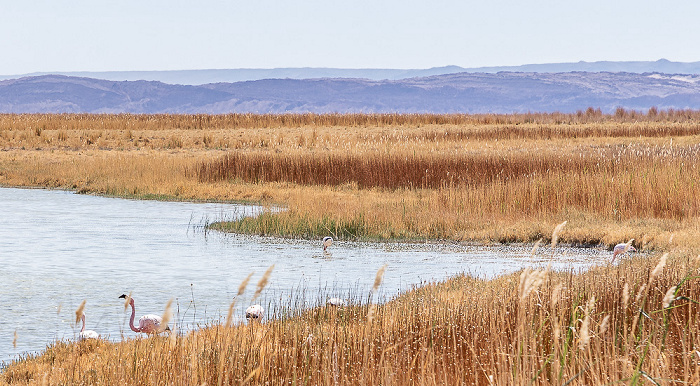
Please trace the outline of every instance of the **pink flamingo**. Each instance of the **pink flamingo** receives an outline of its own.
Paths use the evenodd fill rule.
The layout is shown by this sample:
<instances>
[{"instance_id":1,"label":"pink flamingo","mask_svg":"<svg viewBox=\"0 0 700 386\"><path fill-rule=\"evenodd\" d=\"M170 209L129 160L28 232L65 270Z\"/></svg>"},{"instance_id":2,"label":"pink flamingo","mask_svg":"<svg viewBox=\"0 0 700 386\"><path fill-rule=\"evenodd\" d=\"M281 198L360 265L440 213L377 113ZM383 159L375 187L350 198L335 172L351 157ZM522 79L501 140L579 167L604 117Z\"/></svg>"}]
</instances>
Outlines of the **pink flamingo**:
<instances>
[{"instance_id":1,"label":"pink flamingo","mask_svg":"<svg viewBox=\"0 0 700 386\"><path fill-rule=\"evenodd\" d=\"M132 310L129 325L132 331L136 332L140 332L148 334L155 334L159 333L163 331L171 331L167 325L164 330L161 327L162 319L160 316L152 314L145 315L139 318L138 324L138 328L134 326L135 312L134 299L131 297L129 302L131 306ZM126 299L128 296L124 294L119 297L120 298Z\"/></svg>"},{"instance_id":2,"label":"pink flamingo","mask_svg":"<svg viewBox=\"0 0 700 386\"><path fill-rule=\"evenodd\" d=\"M84 312L81 316L82 323L82 327L79 333L78 337L80 341L86 340L89 339L99 339L100 337L98 333L92 330L85 330L85 315Z\"/></svg>"},{"instance_id":3,"label":"pink flamingo","mask_svg":"<svg viewBox=\"0 0 700 386\"><path fill-rule=\"evenodd\" d=\"M323 238L323 250L326 251L328 247L332 245L333 241L333 240L331 237L327 236Z\"/></svg>"},{"instance_id":4,"label":"pink flamingo","mask_svg":"<svg viewBox=\"0 0 700 386\"><path fill-rule=\"evenodd\" d=\"M617 255L626 253L627 252L636 252L636 250L631 244L632 240L629 241L631 242L625 243L616 244L613 250L613 257L611 263L614 262L615 259Z\"/></svg>"},{"instance_id":5,"label":"pink flamingo","mask_svg":"<svg viewBox=\"0 0 700 386\"><path fill-rule=\"evenodd\" d=\"M251 320L261 320L264 314L264 310L262 306L258 304L254 304L256 305L252 305L246 309L245 314L246 319Z\"/></svg>"}]
</instances>

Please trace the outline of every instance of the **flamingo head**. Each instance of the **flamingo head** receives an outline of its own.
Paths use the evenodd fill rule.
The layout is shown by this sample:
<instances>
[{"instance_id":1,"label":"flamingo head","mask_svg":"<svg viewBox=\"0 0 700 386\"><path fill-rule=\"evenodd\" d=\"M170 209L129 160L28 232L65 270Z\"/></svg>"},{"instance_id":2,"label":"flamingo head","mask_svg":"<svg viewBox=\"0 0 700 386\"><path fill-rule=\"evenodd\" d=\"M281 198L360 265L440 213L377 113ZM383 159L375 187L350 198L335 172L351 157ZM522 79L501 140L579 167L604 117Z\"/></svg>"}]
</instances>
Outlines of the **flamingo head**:
<instances>
[{"instance_id":1,"label":"flamingo head","mask_svg":"<svg viewBox=\"0 0 700 386\"><path fill-rule=\"evenodd\" d=\"M132 304L134 303L134 299L129 296L130 295L123 294L118 298L125 299L129 299L129 303ZM126 305L125 306L126 308Z\"/></svg>"}]
</instances>

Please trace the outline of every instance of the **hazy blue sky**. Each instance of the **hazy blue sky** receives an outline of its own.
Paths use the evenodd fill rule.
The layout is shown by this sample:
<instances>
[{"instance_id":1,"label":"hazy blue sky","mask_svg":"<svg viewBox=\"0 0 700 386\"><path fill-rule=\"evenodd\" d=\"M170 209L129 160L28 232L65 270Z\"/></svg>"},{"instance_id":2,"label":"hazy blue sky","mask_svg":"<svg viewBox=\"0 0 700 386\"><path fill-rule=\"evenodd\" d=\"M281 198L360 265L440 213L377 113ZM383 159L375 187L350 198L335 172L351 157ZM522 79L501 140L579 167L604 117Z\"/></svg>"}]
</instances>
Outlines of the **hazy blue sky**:
<instances>
[{"instance_id":1,"label":"hazy blue sky","mask_svg":"<svg viewBox=\"0 0 700 386\"><path fill-rule=\"evenodd\" d=\"M336 0L286 1L270 0L226 1L204 0L193 1L165 0L0 0L0 74L17 74L41 71L81 71L309 67L368 68L424 68L448 65L470 67L540 63L611 60L656 60L660 58L683 62L700 61L700 0L654 1L639 0L533 1L481 0L477 1L409 0L340 1Z\"/></svg>"}]
</instances>

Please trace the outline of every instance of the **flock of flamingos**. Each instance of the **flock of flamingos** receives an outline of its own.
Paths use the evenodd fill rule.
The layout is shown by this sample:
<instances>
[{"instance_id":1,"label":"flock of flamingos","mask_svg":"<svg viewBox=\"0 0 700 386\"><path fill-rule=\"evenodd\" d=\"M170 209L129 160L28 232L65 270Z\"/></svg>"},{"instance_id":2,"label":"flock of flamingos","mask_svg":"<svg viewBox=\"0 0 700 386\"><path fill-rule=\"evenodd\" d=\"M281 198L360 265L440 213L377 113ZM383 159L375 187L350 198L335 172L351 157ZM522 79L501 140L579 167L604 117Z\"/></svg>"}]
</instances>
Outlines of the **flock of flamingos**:
<instances>
[{"instance_id":1,"label":"flock of flamingos","mask_svg":"<svg viewBox=\"0 0 700 386\"><path fill-rule=\"evenodd\" d=\"M149 335L156 334L166 331L170 331L169 326L162 326L162 317L154 314L148 314L140 317L138 321L138 326L134 326L135 313L134 299L124 293L119 298L124 299L129 302L132 311L129 322L129 326L132 331L139 333L145 333ZM85 315L82 311L82 305L76 313L78 318L82 323L82 327L79 333L78 337L80 341L90 339L99 339L100 337L98 333L92 330L85 330ZM255 304L248 307L245 311L245 318L250 321L259 321L263 318L264 312L264 308L259 304ZM636 252L636 250L632 245L633 239L628 242L615 245L613 251L612 264L618 255L630 252ZM337 307L343 305L343 300L338 298L332 298L328 300L328 305ZM331 237L324 237L323 242L323 250L326 251L333 241Z\"/></svg>"}]
</instances>

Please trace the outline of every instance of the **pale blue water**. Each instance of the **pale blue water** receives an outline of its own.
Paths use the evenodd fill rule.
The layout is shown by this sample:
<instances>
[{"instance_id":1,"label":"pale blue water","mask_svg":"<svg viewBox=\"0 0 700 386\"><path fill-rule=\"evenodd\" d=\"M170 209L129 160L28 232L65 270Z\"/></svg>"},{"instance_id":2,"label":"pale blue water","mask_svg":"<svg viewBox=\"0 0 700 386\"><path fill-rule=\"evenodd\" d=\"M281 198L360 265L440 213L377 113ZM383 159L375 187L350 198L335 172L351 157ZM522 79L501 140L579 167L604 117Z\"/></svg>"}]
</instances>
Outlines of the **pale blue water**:
<instances>
[{"instance_id":1,"label":"pale blue water","mask_svg":"<svg viewBox=\"0 0 700 386\"><path fill-rule=\"evenodd\" d=\"M23 353L40 351L55 339L74 339L80 329L73 324L75 312L82 300L86 300L87 328L115 340L136 335L128 329L128 316L118 295L133 293L137 316L150 313L161 314L168 300L174 298L175 321L183 331L225 317L230 303L246 275L255 272L244 296L237 301L236 321L241 322L244 308L249 305L257 283L267 268L275 265L268 285L258 301L269 310L304 300L311 306L329 297L366 297L380 266L387 265L381 292L385 299L424 281L440 280L465 272L482 277L489 277L514 271L529 265L543 265L551 261L555 269L583 269L590 265L607 261L610 253L600 249L544 248L533 258L528 247L481 247L437 243L419 244L334 242L328 254L323 253L320 240L293 240L204 232L201 227L208 222L254 214L259 208L237 205L125 200L48 190L0 188L0 362L12 359Z\"/></svg>"}]
</instances>

